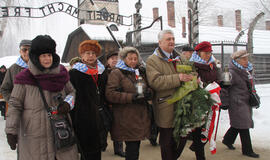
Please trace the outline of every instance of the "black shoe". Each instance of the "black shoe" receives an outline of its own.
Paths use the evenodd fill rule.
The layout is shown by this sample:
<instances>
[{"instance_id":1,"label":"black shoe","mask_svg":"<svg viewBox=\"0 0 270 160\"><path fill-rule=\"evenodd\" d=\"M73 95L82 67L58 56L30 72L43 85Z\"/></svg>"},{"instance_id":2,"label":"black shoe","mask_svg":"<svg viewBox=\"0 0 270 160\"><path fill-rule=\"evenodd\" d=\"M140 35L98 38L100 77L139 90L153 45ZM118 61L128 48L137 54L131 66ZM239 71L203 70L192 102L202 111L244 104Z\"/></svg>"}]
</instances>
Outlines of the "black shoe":
<instances>
[{"instance_id":1,"label":"black shoe","mask_svg":"<svg viewBox=\"0 0 270 160\"><path fill-rule=\"evenodd\" d=\"M228 144L223 141L221 142L229 148L227 149L234 150L235 150L235 148L232 144Z\"/></svg>"},{"instance_id":2,"label":"black shoe","mask_svg":"<svg viewBox=\"0 0 270 160\"><path fill-rule=\"evenodd\" d=\"M117 152L116 152L113 154L120 156L121 157L125 157L125 155L126 157L125 152L121 151Z\"/></svg>"},{"instance_id":3,"label":"black shoe","mask_svg":"<svg viewBox=\"0 0 270 160\"><path fill-rule=\"evenodd\" d=\"M253 152L249 153L243 153L243 155L254 158L259 158L259 154L257 154Z\"/></svg>"}]
</instances>

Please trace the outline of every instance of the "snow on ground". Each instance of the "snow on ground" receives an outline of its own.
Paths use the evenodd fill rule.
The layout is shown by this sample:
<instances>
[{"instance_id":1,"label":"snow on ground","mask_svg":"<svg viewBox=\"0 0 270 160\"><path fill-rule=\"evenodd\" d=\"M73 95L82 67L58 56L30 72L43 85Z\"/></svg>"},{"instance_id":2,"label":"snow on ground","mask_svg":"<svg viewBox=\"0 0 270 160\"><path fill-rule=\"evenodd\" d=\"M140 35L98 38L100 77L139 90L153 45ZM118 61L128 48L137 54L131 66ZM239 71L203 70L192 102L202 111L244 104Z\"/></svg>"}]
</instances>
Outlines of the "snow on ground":
<instances>
[{"instance_id":1,"label":"snow on ground","mask_svg":"<svg viewBox=\"0 0 270 160\"><path fill-rule=\"evenodd\" d=\"M270 140L269 136L270 132L270 120L269 116L270 108L269 109L268 105L270 102L270 84L266 84L262 85L256 85L257 91L261 98L261 107L258 109L254 109L254 114L253 116L255 128L250 130L253 147L258 147L268 149L270 148ZM5 124L5 120L4 122L3 117L0 117L0 160L12 160L16 159L16 151L12 151L9 147L6 141L6 136L4 132ZM219 126L218 131L217 141L221 141L223 136L226 132L229 127L229 119L228 112L223 110L222 109L221 113ZM236 144L240 144L240 139L238 135L237 139Z\"/></svg>"}]
</instances>

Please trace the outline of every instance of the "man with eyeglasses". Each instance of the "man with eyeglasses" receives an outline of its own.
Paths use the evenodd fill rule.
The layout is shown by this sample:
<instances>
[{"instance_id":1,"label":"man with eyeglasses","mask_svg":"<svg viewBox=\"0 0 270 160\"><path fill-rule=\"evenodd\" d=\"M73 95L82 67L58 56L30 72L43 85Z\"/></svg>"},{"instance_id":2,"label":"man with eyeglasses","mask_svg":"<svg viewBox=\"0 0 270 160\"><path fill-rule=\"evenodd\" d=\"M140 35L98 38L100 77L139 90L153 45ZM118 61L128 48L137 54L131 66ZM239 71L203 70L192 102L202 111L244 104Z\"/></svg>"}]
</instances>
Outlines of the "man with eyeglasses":
<instances>
[{"instance_id":1,"label":"man with eyeglasses","mask_svg":"<svg viewBox=\"0 0 270 160\"><path fill-rule=\"evenodd\" d=\"M13 81L16 75L21 71L26 68L28 68L29 53L31 45L31 40L22 40L20 43L19 47L20 51L20 56L17 60L7 71L4 79L1 86L0 91L2 94L6 102L8 102L9 99L13 88Z\"/></svg>"}]
</instances>

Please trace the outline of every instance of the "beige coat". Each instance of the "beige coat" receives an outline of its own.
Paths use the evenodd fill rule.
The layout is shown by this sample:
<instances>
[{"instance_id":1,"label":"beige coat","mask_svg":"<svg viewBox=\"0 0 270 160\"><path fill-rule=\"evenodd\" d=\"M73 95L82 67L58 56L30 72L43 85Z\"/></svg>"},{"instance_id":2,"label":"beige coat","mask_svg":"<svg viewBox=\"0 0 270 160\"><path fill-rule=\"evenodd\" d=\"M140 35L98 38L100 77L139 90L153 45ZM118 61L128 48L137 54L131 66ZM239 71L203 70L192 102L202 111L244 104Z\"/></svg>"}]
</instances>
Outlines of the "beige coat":
<instances>
[{"instance_id":1,"label":"beige coat","mask_svg":"<svg viewBox=\"0 0 270 160\"><path fill-rule=\"evenodd\" d=\"M170 98L171 98L176 89L181 86L181 81L180 83L179 75L174 68L173 64L172 62L168 62L162 59L162 57L158 51L157 49L157 55L153 54L147 59L146 66L146 71L148 82L151 87L155 92L154 101L153 100L154 106L154 114L156 123L159 127L166 128L173 128L174 110L174 106L173 104L169 104L165 101ZM177 62L178 65L181 62Z\"/></svg>"},{"instance_id":2,"label":"beige coat","mask_svg":"<svg viewBox=\"0 0 270 160\"><path fill-rule=\"evenodd\" d=\"M57 160L78 160L78 154L76 145L73 146L64 150L55 151L52 132L49 120L47 116L47 112L43 104L42 100L41 95L37 86L29 85L15 84L13 89L11 95L9 102L10 106L7 114L6 127L5 132L11 134L18 135L18 142L19 160L55 160L55 156ZM58 92L51 92L44 90L44 94L47 102L49 106L57 106L59 102L55 101L53 97L60 93ZM75 96L75 90L69 81L61 92L64 97L68 94ZM39 71L30 61L29 66L31 73L35 75L43 73ZM59 66L47 72L53 74L60 72Z\"/></svg>"}]
</instances>

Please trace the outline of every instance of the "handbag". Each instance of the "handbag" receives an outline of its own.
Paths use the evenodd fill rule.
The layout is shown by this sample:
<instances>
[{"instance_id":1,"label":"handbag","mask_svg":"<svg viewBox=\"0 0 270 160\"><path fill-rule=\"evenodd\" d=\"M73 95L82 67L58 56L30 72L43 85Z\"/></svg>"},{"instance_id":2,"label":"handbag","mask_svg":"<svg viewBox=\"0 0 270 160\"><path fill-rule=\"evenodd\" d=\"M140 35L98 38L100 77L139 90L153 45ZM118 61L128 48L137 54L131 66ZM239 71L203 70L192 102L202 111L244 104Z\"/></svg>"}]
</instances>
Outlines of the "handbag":
<instances>
[{"instance_id":1,"label":"handbag","mask_svg":"<svg viewBox=\"0 0 270 160\"><path fill-rule=\"evenodd\" d=\"M52 111L49 107L46 101L44 94L38 81L36 79L37 85L41 94L42 99L45 107L48 113L48 118L49 118L53 134L54 139L54 143L56 150L61 150L59 149L67 148L75 144L76 144L76 139L70 120L69 120L67 115L59 116L52 116Z\"/></svg>"},{"instance_id":2,"label":"handbag","mask_svg":"<svg viewBox=\"0 0 270 160\"><path fill-rule=\"evenodd\" d=\"M100 106L98 107L100 116L103 122L104 127L107 132L109 132L111 130L113 119L112 111L106 106Z\"/></svg>"},{"instance_id":3,"label":"handbag","mask_svg":"<svg viewBox=\"0 0 270 160\"><path fill-rule=\"evenodd\" d=\"M250 94L249 99L249 103L252 108L256 108L256 109L260 107L261 101L260 103L260 98L256 91L256 90L253 85L253 81L251 78L250 81L247 82L248 89L249 91L249 96ZM247 72L250 77L252 75L248 72Z\"/></svg>"},{"instance_id":4,"label":"handbag","mask_svg":"<svg viewBox=\"0 0 270 160\"><path fill-rule=\"evenodd\" d=\"M256 108L256 109L260 107L261 101L260 103L260 98L256 92L256 90L254 89L249 89L250 96L249 101L250 105L252 108Z\"/></svg>"}]
</instances>

